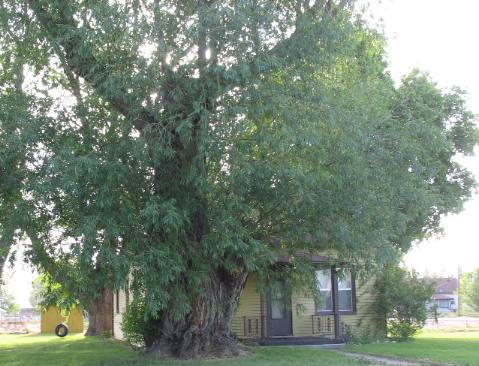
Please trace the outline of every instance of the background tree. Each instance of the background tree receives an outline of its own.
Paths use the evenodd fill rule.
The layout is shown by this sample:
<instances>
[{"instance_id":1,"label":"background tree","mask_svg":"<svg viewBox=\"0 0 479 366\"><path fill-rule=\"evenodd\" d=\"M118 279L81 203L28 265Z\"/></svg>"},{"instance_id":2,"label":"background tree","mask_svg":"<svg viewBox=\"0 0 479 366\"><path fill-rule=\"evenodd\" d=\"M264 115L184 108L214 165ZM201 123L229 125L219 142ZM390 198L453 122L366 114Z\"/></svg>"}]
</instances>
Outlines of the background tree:
<instances>
[{"instance_id":1,"label":"background tree","mask_svg":"<svg viewBox=\"0 0 479 366\"><path fill-rule=\"evenodd\" d=\"M79 300L72 294L65 290L60 283L52 282L51 278L48 274L44 274L37 277L32 283L32 290L29 299L31 305L35 308L40 309L40 308L47 309L51 306L56 306L62 311L67 314L75 307L79 306Z\"/></svg>"},{"instance_id":2,"label":"background tree","mask_svg":"<svg viewBox=\"0 0 479 366\"><path fill-rule=\"evenodd\" d=\"M16 118L21 119L29 118L29 104L31 100L23 92L22 86L24 79L24 72L25 54L29 52L25 45L28 41L26 34L26 29L23 22L9 21L9 13L0 11L0 21L3 35L0 41L0 63L2 71L0 78L0 86L1 90L0 99L0 140L2 144L0 149L0 279L1 285L4 265L14 242L14 233L11 229L17 225L12 223L11 213L15 208L15 202L21 199L21 185L22 173L26 159L26 154L24 141L15 131L13 122ZM17 5L21 11L26 12L27 3ZM13 261L15 256L11 255Z\"/></svg>"},{"instance_id":3,"label":"background tree","mask_svg":"<svg viewBox=\"0 0 479 366\"><path fill-rule=\"evenodd\" d=\"M479 312L479 268L471 272L461 274L460 284L461 306L461 314L464 310L464 304L471 310L475 312Z\"/></svg>"},{"instance_id":4,"label":"background tree","mask_svg":"<svg viewBox=\"0 0 479 366\"><path fill-rule=\"evenodd\" d=\"M371 270L409 248L412 241L438 231L441 214L460 211L474 184L470 174L454 161L454 155L471 153L477 140L472 114L466 110L460 91L442 92L427 76L415 71L396 89L386 70L383 37L368 28L354 12L351 1L136 1L118 2L33 1L11 1L3 5L4 28L12 29L21 42L7 40L4 47L17 44L24 51L23 62L31 77L22 84L25 114L18 114L7 103L2 122L2 143L26 158L12 170L19 177L14 196L10 194L13 210L1 201L3 231L30 238L29 259L72 293L85 295L85 304L94 312L106 291L127 286L127 274L132 273L131 291L146 319L152 319L159 329L149 341L150 352L187 357L212 354L227 355L240 353L231 333L231 321L248 273L256 271L264 281L272 276L273 264L279 254L291 255L291 274L306 272L294 254L299 250L315 253L332 250L341 259ZM6 73L7 83L15 78L12 72Z\"/></svg>"},{"instance_id":5,"label":"background tree","mask_svg":"<svg viewBox=\"0 0 479 366\"><path fill-rule=\"evenodd\" d=\"M6 310L7 314L18 314L20 307L16 302L14 297L11 293L6 290L4 286L0 286L0 309Z\"/></svg>"},{"instance_id":6,"label":"background tree","mask_svg":"<svg viewBox=\"0 0 479 366\"><path fill-rule=\"evenodd\" d=\"M42 281L41 277L39 276L33 281L32 282L32 289L30 293L29 300L31 306L36 309L40 309L42 303L44 299L45 286Z\"/></svg>"},{"instance_id":7,"label":"background tree","mask_svg":"<svg viewBox=\"0 0 479 366\"><path fill-rule=\"evenodd\" d=\"M87 155L90 142L86 137L82 142L85 146L83 153L78 149L82 144L73 145L76 138L72 133L78 123L88 123L83 116L86 107L80 94L80 82L62 60L55 59L51 68L41 77L43 65L48 65L52 50L39 37L37 27L29 27L29 15L26 1L3 3L0 17L5 36L1 39L3 72L1 85L0 148L0 266L4 262L12 243L30 241L29 259L54 283L62 282L62 288L77 300L81 299L91 318L87 334L100 334L105 330L111 330L111 292L108 288L114 288L114 280L101 277L101 258L91 252L84 255L90 258L80 264L75 259L75 254L67 249L69 245L61 241L64 237L79 241L78 234L70 232L62 233L63 229L75 230L76 223L89 215L83 209L88 196L69 191L70 187L55 188L57 197L62 196L58 211L47 209L48 217L37 216L49 199L37 201L31 197L25 199L25 192L34 192L26 186L34 185L38 188L53 178L62 185L66 182L58 180L64 168L61 157L73 153ZM92 171L92 165L86 168L87 159L80 163L84 168L72 167L76 178L85 168L99 180L98 171ZM76 214L61 222L55 219L48 221L64 210L73 213L80 206ZM72 98L64 107L59 107L61 93L70 92ZM71 129L52 134L56 121L61 125L62 121ZM63 190L71 192L72 204L64 203ZM45 147L57 136L59 145L50 145L51 150ZM59 98L54 104L48 92L53 92ZM84 181L77 181L81 191L87 188ZM68 228L68 220L77 220L75 224ZM42 172L34 169L44 162ZM90 119L94 114L94 106L89 112ZM101 182L104 193L109 187ZM56 155L52 161L48 159L52 153ZM90 124L92 130L99 126ZM82 129L83 134L87 135L86 129ZM72 116L79 119L72 122ZM109 118L107 113L101 118ZM36 193L43 195L46 191ZM94 255L98 260L92 261ZM41 177L47 171L51 172Z\"/></svg>"}]
</instances>

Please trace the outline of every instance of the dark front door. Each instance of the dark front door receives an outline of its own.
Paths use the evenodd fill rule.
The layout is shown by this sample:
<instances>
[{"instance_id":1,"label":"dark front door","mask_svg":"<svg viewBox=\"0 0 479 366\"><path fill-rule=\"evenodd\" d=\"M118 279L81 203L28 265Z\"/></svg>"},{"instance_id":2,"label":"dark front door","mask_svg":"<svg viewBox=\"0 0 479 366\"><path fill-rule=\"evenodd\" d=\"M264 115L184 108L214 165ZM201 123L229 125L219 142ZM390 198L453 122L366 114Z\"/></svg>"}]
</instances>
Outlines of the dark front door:
<instances>
[{"instance_id":1,"label":"dark front door","mask_svg":"<svg viewBox=\"0 0 479 366\"><path fill-rule=\"evenodd\" d=\"M291 301L291 297L287 295L287 292L283 290L282 286L270 291L269 298L269 315L268 313L269 321L269 336L292 336L292 320Z\"/></svg>"}]
</instances>

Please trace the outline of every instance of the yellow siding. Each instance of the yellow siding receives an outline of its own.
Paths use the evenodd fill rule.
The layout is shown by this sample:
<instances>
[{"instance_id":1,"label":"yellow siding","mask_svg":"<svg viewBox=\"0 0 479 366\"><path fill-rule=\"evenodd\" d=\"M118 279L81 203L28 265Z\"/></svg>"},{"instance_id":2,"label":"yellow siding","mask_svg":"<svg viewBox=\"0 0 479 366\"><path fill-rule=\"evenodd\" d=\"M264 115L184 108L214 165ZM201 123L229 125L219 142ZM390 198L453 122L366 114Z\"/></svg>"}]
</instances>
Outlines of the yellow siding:
<instances>
[{"instance_id":1,"label":"yellow siding","mask_svg":"<svg viewBox=\"0 0 479 366\"><path fill-rule=\"evenodd\" d=\"M41 333L54 333L56 325L60 323L66 322L68 326L70 333L79 333L83 332L83 316L80 310L76 308L72 310L71 314L67 317L62 316L58 308L53 306L41 312Z\"/></svg>"},{"instance_id":2,"label":"yellow siding","mask_svg":"<svg viewBox=\"0 0 479 366\"><path fill-rule=\"evenodd\" d=\"M127 302L127 295L125 289L121 289L113 292L113 337L120 340L124 340L124 336L122 328L123 315L126 311L127 307L132 301L131 293L129 294L128 299L128 305ZM133 278L130 273L128 276L128 281L130 284Z\"/></svg>"},{"instance_id":3,"label":"yellow siding","mask_svg":"<svg viewBox=\"0 0 479 366\"><path fill-rule=\"evenodd\" d=\"M240 338L244 338L244 325L245 317L250 317L260 319L261 315L261 298L260 294L257 290L256 285L256 275L250 274L245 285L245 287L241 296L235 316L233 320L232 328L233 332Z\"/></svg>"},{"instance_id":4,"label":"yellow siding","mask_svg":"<svg viewBox=\"0 0 479 366\"><path fill-rule=\"evenodd\" d=\"M378 332L378 317L374 310L373 306L376 299L373 286L375 281L372 279L363 284L359 281L356 281L356 314L344 314L340 315L340 321L344 323L354 334L359 334L368 329L373 332ZM297 294L292 298L293 320L293 332L294 336L308 336L312 335L312 317L315 313L315 306L314 299L306 296ZM298 311L302 309L304 311Z\"/></svg>"},{"instance_id":5,"label":"yellow siding","mask_svg":"<svg viewBox=\"0 0 479 366\"><path fill-rule=\"evenodd\" d=\"M122 340L124 339L124 335L122 329L122 319L127 307L126 300L126 292L123 290L118 290L118 297L116 292L113 293L113 334L114 338ZM117 309L119 310L117 313Z\"/></svg>"},{"instance_id":6,"label":"yellow siding","mask_svg":"<svg viewBox=\"0 0 479 366\"><path fill-rule=\"evenodd\" d=\"M347 325L354 334L359 335L364 331L378 332L377 325L377 316L373 309L373 305L376 298L373 287L374 279L362 284L357 279L356 284L356 296L357 310L356 314L350 315L341 315L341 322ZM251 334L245 334L244 323L250 319L254 322L261 321L261 314L266 318L266 304L263 304L263 315L261 311L262 302L260 293L257 291L255 274L249 275L239 302L235 316L233 320L232 329L238 338L259 338L260 334L260 329L255 337ZM292 300L292 316L293 336L313 336L312 317L315 313L315 306L314 299L303 294L294 294ZM122 316L126 308L126 298L124 290L119 290L119 313L116 312L117 306L117 297L115 292L113 305L114 319L114 337L121 340L123 336L121 329ZM334 327L328 336L334 338Z\"/></svg>"},{"instance_id":7,"label":"yellow siding","mask_svg":"<svg viewBox=\"0 0 479 366\"><path fill-rule=\"evenodd\" d=\"M360 281L356 281L356 290L357 312L353 315L344 315L341 319L351 330L354 334L359 335L368 330L377 334L381 331L378 326L379 322L379 318L377 314L374 310L374 304L377 298L374 288L374 279L371 279L366 282L362 283Z\"/></svg>"},{"instance_id":8,"label":"yellow siding","mask_svg":"<svg viewBox=\"0 0 479 366\"><path fill-rule=\"evenodd\" d=\"M313 336L313 331L312 316L315 315L315 303L314 299L303 294L293 294L292 301L292 314L293 336ZM330 337L334 338L334 329L331 333Z\"/></svg>"},{"instance_id":9,"label":"yellow siding","mask_svg":"<svg viewBox=\"0 0 479 366\"><path fill-rule=\"evenodd\" d=\"M359 280L356 283L356 298L357 310L356 314L346 315L341 315L340 319L354 334L359 335L364 331L378 332L377 325L377 316L374 310L373 305L376 298L373 287L374 279L362 284ZM240 338L245 338L244 329L244 325L245 317L261 319L261 299L256 287L255 276L250 274L240 300L239 305L233 323L233 332ZM315 315L315 304L314 299L306 295L297 293L293 295L291 307L292 311L292 316L293 336L307 336L318 335L313 333L312 315ZM334 339L334 327L328 336ZM265 308L262 315L266 316L266 310ZM323 317L323 320L328 317Z\"/></svg>"}]
</instances>

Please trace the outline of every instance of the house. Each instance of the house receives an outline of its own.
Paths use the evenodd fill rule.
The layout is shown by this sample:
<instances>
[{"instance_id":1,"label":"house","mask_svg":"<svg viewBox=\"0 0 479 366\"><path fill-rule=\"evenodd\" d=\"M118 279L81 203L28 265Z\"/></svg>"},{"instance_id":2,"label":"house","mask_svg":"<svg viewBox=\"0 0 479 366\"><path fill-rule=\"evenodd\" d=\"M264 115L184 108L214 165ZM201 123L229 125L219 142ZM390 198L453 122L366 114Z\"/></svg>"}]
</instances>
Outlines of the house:
<instances>
[{"instance_id":1,"label":"house","mask_svg":"<svg viewBox=\"0 0 479 366\"><path fill-rule=\"evenodd\" d=\"M433 304L437 304L437 310L439 314L453 313L457 311L458 297L458 278L429 278L426 280L434 285L435 291L428 306L430 309Z\"/></svg>"},{"instance_id":2,"label":"house","mask_svg":"<svg viewBox=\"0 0 479 366\"><path fill-rule=\"evenodd\" d=\"M375 280L362 281L355 278L353 273L343 264L331 265L330 259L320 256L312 258L317 267L316 273L321 301L316 301L313 297L299 293L288 295L285 291L281 291L282 286L275 286L276 290L262 291L257 288L257 276L252 272L248 277L232 325L233 331L237 338L244 341L253 341L263 345L282 344L306 344L339 343L354 334L360 336L366 332L378 335L383 333L382 322L374 309L375 296L373 286ZM113 336L118 339L123 339L121 324L123 314L129 301L127 291L117 291L114 297L113 316ZM286 259L279 265L288 265Z\"/></svg>"},{"instance_id":3,"label":"house","mask_svg":"<svg viewBox=\"0 0 479 366\"><path fill-rule=\"evenodd\" d=\"M24 321L30 322L33 321L38 321L40 318L40 311L39 313L38 309L32 308L20 308L19 315L23 322Z\"/></svg>"}]
</instances>

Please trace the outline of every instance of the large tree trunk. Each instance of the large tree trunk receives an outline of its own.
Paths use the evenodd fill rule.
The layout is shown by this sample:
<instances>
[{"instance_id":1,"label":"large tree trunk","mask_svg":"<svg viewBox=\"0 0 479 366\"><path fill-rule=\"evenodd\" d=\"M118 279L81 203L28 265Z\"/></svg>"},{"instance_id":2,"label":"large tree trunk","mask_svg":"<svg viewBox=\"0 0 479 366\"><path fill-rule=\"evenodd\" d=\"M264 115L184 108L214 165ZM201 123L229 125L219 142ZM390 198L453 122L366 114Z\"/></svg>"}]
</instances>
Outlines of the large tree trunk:
<instances>
[{"instance_id":1,"label":"large tree trunk","mask_svg":"<svg viewBox=\"0 0 479 366\"><path fill-rule=\"evenodd\" d=\"M185 358L192 358L209 356L224 357L238 356L246 352L235 340L231 330L235 310L246 281L247 273L230 273L223 270L218 270L211 274L209 279L202 289L202 295L198 296L193 309L184 319L178 320L167 310L163 314L161 324L161 335L149 348L149 353L156 356L164 357L171 356Z\"/></svg>"},{"instance_id":2,"label":"large tree trunk","mask_svg":"<svg viewBox=\"0 0 479 366\"><path fill-rule=\"evenodd\" d=\"M10 247L7 243L0 238L0 285L2 284L3 276L3 271L4 265L8 256Z\"/></svg>"},{"instance_id":3,"label":"large tree trunk","mask_svg":"<svg viewBox=\"0 0 479 366\"><path fill-rule=\"evenodd\" d=\"M104 334L104 332L109 332L111 335L112 329L113 296L111 291L105 289L98 298L94 299L87 305L87 309L89 316L89 323L88 328L85 334L87 336L95 336Z\"/></svg>"}]
</instances>

